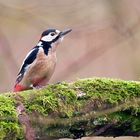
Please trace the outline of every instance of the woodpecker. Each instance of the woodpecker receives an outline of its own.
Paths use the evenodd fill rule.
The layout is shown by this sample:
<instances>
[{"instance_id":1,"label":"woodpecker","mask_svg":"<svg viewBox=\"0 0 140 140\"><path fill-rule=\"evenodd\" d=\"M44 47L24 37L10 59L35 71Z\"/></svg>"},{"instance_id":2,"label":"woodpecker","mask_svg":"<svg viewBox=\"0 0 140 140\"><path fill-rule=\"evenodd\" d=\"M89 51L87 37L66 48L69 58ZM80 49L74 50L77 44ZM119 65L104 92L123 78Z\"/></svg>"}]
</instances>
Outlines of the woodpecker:
<instances>
[{"instance_id":1,"label":"woodpecker","mask_svg":"<svg viewBox=\"0 0 140 140\"><path fill-rule=\"evenodd\" d=\"M56 64L57 59L56 56L56 49L60 43L63 39L65 35L72 31L71 29L65 30L66 31L61 31L54 29L48 29L42 33L41 37L37 45L33 48L31 50L27 55L23 61L23 63L21 67L17 76L17 77L14 88L14 92L16 92L31 89L34 87L39 87L44 86L47 84L51 77L54 72L54 71Z\"/></svg>"}]
</instances>

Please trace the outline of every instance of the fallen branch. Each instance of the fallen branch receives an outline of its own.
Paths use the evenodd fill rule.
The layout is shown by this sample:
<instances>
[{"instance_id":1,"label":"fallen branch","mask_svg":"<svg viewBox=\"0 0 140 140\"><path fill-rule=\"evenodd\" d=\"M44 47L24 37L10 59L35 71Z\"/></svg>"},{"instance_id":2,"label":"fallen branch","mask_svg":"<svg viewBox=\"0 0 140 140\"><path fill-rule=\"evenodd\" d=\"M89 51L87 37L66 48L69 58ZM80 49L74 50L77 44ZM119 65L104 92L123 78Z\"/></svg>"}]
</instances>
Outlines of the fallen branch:
<instances>
[{"instance_id":1,"label":"fallen branch","mask_svg":"<svg viewBox=\"0 0 140 140\"><path fill-rule=\"evenodd\" d=\"M30 90L13 94L13 93L0 94L0 127L1 129L0 134L0 138L24 139L24 138L28 139L25 134L25 129L26 131L28 126L32 132L28 131L35 139L39 139L46 138L44 139L57 138L61 138L65 137L74 138L93 135L112 136L124 136L131 135L136 136L140 135L140 82L118 80L101 78L95 78L89 79L79 80L73 83L62 83L48 86L40 90ZM23 113L26 114L26 118L30 119L27 124L23 126L18 106L24 105Z\"/></svg>"}]
</instances>

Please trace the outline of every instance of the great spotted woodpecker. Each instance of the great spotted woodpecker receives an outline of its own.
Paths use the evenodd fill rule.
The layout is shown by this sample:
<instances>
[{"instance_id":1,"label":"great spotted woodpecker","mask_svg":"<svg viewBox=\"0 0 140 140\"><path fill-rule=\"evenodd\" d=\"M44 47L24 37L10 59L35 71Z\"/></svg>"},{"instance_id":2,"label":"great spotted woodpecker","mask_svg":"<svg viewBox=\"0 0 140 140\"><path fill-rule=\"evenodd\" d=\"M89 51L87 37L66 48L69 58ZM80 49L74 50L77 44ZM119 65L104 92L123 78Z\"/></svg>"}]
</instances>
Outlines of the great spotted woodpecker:
<instances>
[{"instance_id":1,"label":"great spotted woodpecker","mask_svg":"<svg viewBox=\"0 0 140 140\"><path fill-rule=\"evenodd\" d=\"M57 59L56 58L56 49L59 44L63 39L64 36L70 32L71 32L71 29L63 31L62 33L61 31L54 29L48 29L42 33L41 37L37 45L29 52L24 60L19 72L17 76L16 82L14 87L14 91L16 92L26 90L34 88L32 87L37 87L44 86L47 84L51 77L54 72L55 67Z\"/></svg>"}]
</instances>

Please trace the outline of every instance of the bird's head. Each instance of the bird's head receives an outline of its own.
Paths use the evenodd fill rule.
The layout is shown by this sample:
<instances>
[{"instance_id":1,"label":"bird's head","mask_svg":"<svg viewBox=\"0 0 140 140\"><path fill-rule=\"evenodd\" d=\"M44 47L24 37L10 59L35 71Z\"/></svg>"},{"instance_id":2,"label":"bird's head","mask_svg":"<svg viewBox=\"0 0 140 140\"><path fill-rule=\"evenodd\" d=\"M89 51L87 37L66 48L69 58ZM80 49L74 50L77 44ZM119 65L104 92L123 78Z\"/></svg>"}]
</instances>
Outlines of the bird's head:
<instances>
[{"instance_id":1,"label":"bird's head","mask_svg":"<svg viewBox=\"0 0 140 140\"><path fill-rule=\"evenodd\" d=\"M44 31L41 36L40 41L42 41L46 42L50 44L54 43L55 44L59 44L63 39L65 35L72 31L71 29L65 30L66 31L61 31L54 29L49 29L45 31Z\"/></svg>"}]
</instances>

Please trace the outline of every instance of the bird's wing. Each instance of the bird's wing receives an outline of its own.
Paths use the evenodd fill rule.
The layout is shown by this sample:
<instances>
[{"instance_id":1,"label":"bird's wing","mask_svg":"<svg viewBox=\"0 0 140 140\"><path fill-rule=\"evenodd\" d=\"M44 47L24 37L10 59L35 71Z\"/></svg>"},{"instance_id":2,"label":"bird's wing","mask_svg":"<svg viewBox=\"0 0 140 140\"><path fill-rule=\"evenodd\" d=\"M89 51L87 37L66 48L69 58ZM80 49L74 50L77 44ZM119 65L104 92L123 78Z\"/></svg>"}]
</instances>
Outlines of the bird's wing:
<instances>
[{"instance_id":1,"label":"bird's wing","mask_svg":"<svg viewBox=\"0 0 140 140\"><path fill-rule=\"evenodd\" d=\"M34 47L27 55L24 60L22 65L17 76L16 83L16 84L20 82L22 79L25 73L28 69L31 63L32 64L36 58L37 54L39 50L39 48L38 47Z\"/></svg>"}]
</instances>

